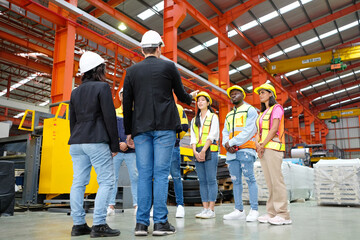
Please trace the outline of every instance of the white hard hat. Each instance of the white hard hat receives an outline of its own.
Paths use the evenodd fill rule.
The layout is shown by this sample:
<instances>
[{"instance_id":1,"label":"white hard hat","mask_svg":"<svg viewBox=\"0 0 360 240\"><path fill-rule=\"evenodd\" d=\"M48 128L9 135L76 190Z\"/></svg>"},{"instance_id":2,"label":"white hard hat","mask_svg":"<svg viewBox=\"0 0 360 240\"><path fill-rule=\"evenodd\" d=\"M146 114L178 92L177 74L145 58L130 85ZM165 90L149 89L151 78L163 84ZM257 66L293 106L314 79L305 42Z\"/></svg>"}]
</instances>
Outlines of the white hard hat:
<instances>
[{"instance_id":1,"label":"white hard hat","mask_svg":"<svg viewBox=\"0 0 360 240\"><path fill-rule=\"evenodd\" d=\"M88 51L87 51L81 55L79 63L80 71L81 75L82 74L104 63L105 61L101 56L96 53Z\"/></svg>"},{"instance_id":2,"label":"white hard hat","mask_svg":"<svg viewBox=\"0 0 360 240\"><path fill-rule=\"evenodd\" d=\"M143 36L140 44L142 48L155 47L161 46L165 46L165 45L160 35L156 31L150 30L143 35Z\"/></svg>"}]
</instances>

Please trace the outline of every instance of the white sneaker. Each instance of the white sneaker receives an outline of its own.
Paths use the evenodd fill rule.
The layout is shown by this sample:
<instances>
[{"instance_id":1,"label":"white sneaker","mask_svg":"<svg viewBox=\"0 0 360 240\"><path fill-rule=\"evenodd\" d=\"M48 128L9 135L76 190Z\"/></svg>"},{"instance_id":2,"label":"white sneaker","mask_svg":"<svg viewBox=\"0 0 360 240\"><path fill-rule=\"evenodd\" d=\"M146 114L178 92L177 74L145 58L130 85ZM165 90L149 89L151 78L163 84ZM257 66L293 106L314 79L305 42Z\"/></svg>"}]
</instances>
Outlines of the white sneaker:
<instances>
[{"instance_id":1,"label":"white sneaker","mask_svg":"<svg viewBox=\"0 0 360 240\"><path fill-rule=\"evenodd\" d=\"M176 213L176 218L184 218L185 214L184 207L182 205L178 205Z\"/></svg>"},{"instance_id":2,"label":"white sneaker","mask_svg":"<svg viewBox=\"0 0 360 240\"><path fill-rule=\"evenodd\" d=\"M259 216L259 212L256 210L254 210L250 209L250 211L246 218L247 223L248 222L252 222L257 220Z\"/></svg>"},{"instance_id":3,"label":"white sneaker","mask_svg":"<svg viewBox=\"0 0 360 240\"><path fill-rule=\"evenodd\" d=\"M134 216L138 215L137 214L137 209L138 209L137 205L135 206L134 207Z\"/></svg>"},{"instance_id":4,"label":"white sneaker","mask_svg":"<svg viewBox=\"0 0 360 240\"><path fill-rule=\"evenodd\" d=\"M234 220L245 219L246 216L245 211L246 210L241 211L237 209L234 210L234 211L230 213L223 216L223 219L226 220Z\"/></svg>"},{"instance_id":5,"label":"white sneaker","mask_svg":"<svg viewBox=\"0 0 360 240\"><path fill-rule=\"evenodd\" d=\"M206 214L208 209L203 208L205 209L201 210L203 211L195 215L196 218L202 218L203 215Z\"/></svg>"},{"instance_id":6,"label":"white sneaker","mask_svg":"<svg viewBox=\"0 0 360 240\"><path fill-rule=\"evenodd\" d=\"M107 216L114 216L115 214L115 209L110 207L111 206L108 206L107 211Z\"/></svg>"},{"instance_id":7,"label":"white sneaker","mask_svg":"<svg viewBox=\"0 0 360 240\"><path fill-rule=\"evenodd\" d=\"M214 218L216 217L215 212L210 209L207 209L207 212L204 214L203 214L201 218L204 219L209 219Z\"/></svg>"},{"instance_id":8,"label":"white sneaker","mask_svg":"<svg viewBox=\"0 0 360 240\"><path fill-rule=\"evenodd\" d=\"M287 220L279 216L275 216L274 218L270 218L268 221L270 224L275 225L287 225L292 224L292 220L289 219Z\"/></svg>"},{"instance_id":9,"label":"white sneaker","mask_svg":"<svg viewBox=\"0 0 360 240\"><path fill-rule=\"evenodd\" d=\"M153 215L153 206L150 211L150 216L152 219Z\"/></svg>"},{"instance_id":10,"label":"white sneaker","mask_svg":"<svg viewBox=\"0 0 360 240\"><path fill-rule=\"evenodd\" d=\"M258 218L257 220L261 223L268 223L269 221L270 218L271 220L271 216L268 214L264 214L266 215L263 215L259 217Z\"/></svg>"}]
</instances>

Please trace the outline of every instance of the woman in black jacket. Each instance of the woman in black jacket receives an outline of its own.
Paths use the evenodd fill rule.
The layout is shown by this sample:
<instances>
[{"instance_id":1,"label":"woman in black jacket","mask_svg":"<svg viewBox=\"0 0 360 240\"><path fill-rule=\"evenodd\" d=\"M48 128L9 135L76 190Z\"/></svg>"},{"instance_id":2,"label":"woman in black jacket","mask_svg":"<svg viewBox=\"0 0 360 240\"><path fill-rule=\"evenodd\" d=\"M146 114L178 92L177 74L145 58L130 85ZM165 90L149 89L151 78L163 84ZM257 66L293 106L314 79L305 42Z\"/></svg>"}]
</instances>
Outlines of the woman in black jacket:
<instances>
[{"instance_id":1,"label":"woman in black jacket","mask_svg":"<svg viewBox=\"0 0 360 240\"><path fill-rule=\"evenodd\" d=\"M116 116L109 85L103 81L105 80L105 62L103 58L97 54L92 52L86 52L81 56L79 64L82 75L82 84L77 88L72 91L70 103L70 127L71 135L69 141L74 173L70 196L71 212L74 223L71 234L73 236L85 235L90 233L91 237L118 236L121 232L115 229L111 229L106 223L106 211L110 194L114 185L114 172L112 158L116 153L120 151L118 141ZM99 185L95 201L95 205L93 219L93 227L89 228L85 220L85 212L83 208L83 202L86 185L90 182L90 172L93 165L97 175L97 181Z\"/></svg>"}]
</instances>

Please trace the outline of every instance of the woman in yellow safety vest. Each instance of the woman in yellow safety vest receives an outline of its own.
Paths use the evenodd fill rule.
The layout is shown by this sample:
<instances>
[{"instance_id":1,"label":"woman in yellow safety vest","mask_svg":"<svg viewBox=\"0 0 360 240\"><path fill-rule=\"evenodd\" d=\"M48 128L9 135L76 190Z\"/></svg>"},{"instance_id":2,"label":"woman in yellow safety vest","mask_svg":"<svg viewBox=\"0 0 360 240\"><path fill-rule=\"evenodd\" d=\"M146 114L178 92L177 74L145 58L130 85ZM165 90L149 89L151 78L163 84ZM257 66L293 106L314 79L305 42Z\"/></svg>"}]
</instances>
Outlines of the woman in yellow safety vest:
<instances>
[{"instance_id":1,"label":"woman in yellow safety vest","mask_svg":"<svg viewBox=\"0 0 360 240\"><path fill-rule=\"evenodd\" d=\"M292 222L290 218L288 207L288 202L286 186L284 180L281 169L285 147L284 122L284 111L282 106L276 102L276 98L277 98L275 89L272 85L265 83L253 91L260 96L261 108L261 112L257 120L257 131L255 144L269 192L269 197L266 206L267 214L259 217L258 221L262 223L269 223L275 225L282 225L291 224Z\"/></svg>"},{"instance_id":2,"label":"woman in yellow safety vest","mask_svg":"<svg viewBox=\"0 0 360 240\"><path fill-rule=\"evenodd\" d=\"M218 155L219 145L218 147L219 133L219 121L218 117L211 108L212 100L208 93L204 92L200 92L196 97L198 112L191 122L191 140L190 144L192 147L194 153L196 170L199 180L200 186L200 193L204 209L200 213L196 214L196 218L205 218L203 219L215 218L214 208L218 190L216 175L217 175Z\"/></svg>"}]
</instances>

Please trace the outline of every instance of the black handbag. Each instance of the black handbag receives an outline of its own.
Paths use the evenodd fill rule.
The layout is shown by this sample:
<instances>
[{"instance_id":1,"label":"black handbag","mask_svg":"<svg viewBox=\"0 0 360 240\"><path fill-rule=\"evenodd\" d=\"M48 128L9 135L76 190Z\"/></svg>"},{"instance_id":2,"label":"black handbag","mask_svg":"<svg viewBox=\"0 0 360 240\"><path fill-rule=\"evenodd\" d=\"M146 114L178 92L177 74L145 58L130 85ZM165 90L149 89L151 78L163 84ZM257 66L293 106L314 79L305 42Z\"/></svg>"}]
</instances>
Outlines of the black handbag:
<instances>
[{"instance_id":1,"label":"black handbag","mask_svg":"<svg viewBox=\"0 0 360 240\"><path fill-rule=\"evenodd\" d=\"M210 160L211 160L211 155L210 148L209 146L205 153L205 161ZM199 147L196 147L196 150L199 154L203 148L203 146Z\"/></svg>"}]
</instances>

